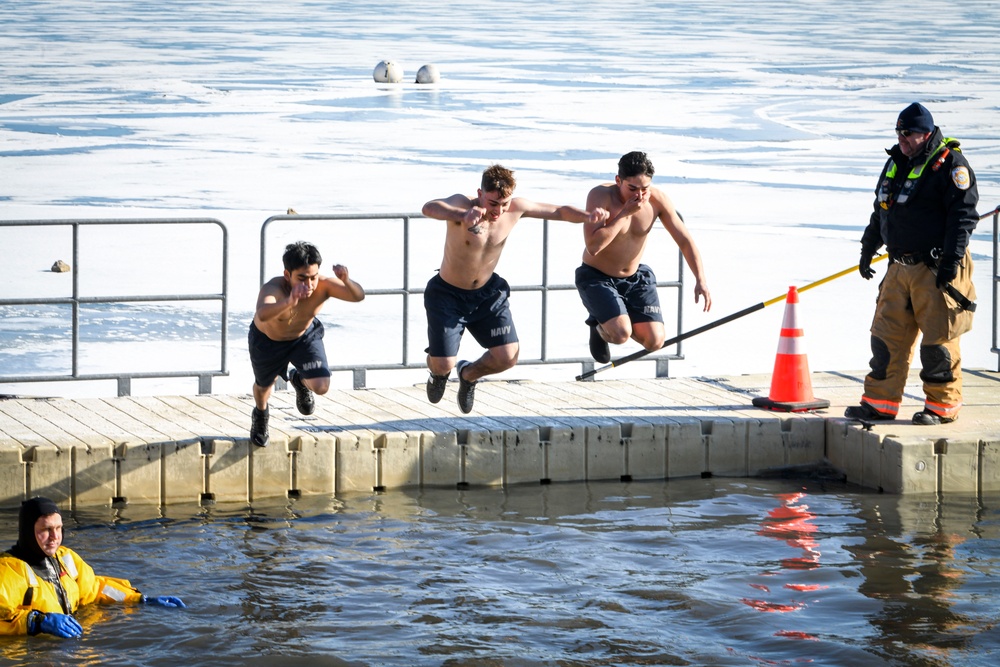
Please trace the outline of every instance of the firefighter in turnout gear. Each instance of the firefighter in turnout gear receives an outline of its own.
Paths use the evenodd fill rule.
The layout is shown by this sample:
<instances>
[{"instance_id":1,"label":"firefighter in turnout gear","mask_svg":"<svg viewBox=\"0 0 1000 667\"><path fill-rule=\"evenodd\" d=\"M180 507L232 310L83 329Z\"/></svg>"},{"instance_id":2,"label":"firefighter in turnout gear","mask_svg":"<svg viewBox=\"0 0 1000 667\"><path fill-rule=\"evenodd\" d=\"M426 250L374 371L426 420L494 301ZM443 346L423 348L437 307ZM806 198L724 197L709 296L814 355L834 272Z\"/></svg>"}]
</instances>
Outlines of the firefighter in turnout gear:
<instances>
[{"instance_id":1,"label":"firefighter in turnout gear","mask_svg":"<svg viewBox=\"0 0 1000 667\"><path fill-rule=\"evenodd\" d=\"M919 350L925 404L912 418L914 424L931 425L954 422L962 406L960 336L971 329L975 297L969 241L979 218L976 208L978 195L975 176L960 149L959 141L944 136L925 107L915 102L900 112L896 125L898 144L887 150L889 158L879 178L873 212L863 236L859 271L866 280L875 276L870 264L877 250L885 245L891 262L880 286L871 331L872 357L860 405L846 408L845 417L871 421L897 418L917 335L922 334Z\"/></svg>"}]
</instances>

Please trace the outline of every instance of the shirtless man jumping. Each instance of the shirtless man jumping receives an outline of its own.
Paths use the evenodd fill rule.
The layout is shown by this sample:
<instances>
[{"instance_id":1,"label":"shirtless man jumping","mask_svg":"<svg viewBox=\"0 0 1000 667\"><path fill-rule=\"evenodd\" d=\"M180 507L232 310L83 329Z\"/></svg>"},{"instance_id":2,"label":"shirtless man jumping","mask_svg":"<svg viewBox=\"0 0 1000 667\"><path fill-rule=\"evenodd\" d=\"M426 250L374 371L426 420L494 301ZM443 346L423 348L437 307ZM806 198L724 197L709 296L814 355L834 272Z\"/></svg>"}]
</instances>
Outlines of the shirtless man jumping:
<instances>
[{"instance_id":1,"label":"shirtless man jumping","mask_svg":"<svg viewBox=\"0 0 1000 667\"><path fill-rule=\"evenodd\" d=\"M438 403L443 396L450 371L455 367L461 338L467 328L486 352L475 362L459 361L457 367L459 386L457 400L462 413L470 413L473 407L475 384L480 378L512 368L517 362L519 345L508 303L510 291L508 283L494 272L509 234L521 217L599 224L608 218L608 212L600 207L587 211L570 206L556 206L513 197L516 182L512 171L499 165L493 165L484 171L476 198L472 199L460 194L427 202L421 212L428 217L448 221L444 255L439 272L428 282L424 295L428 324L428 366L430 373L426 388L430 403Z\"/></svg>"},{"instance_id":2,"label":"shirtless man jumping","mask_svg":"<svg viewBox=\"0 0 1000 667\"><path fill-rule=\"evenodd\" d=\"M704 298L703 310L708 311L712 304L699 251L668 196L650 183L655 170L645 153L636 151L623 155L615 182L593 187L588 196L587 205L589 209L604 208L611 212L609 220L589 223L584 226L585 249L581 266L576 270L576 284L583 303L590 315L586 322L590 327L590 352L597 362L608 363L611 357L608 343L623 344L631 337L651 352L660 349L666 339L654 273L648 266L640 263L649 234L658 218L676 242L696 280L694 289L695 303Z\"/></svg>"},{"instance_id":3,"label":"shirtless man jumping","mask_svg":"<svg viewBox=\"0 0 1000 667\"><path fill-rule=\"evenodd\" d=\"M253 387L254 405L250 438L254 445L264 447L269 442L268 423L269 416L268 401L278 375L289 381L296 391L296 406L301 414L311 414L315 407L314 393L322 395L328 392L331 376L323 344L324 328L316 316L328 299L335 298L351 302L360 302L366 297L363 288L349 278L348 269L341 265L333 265L333 276L323 276L318 273L322 259L317 247L302 241L287 245L283 256L284 274L271 279L260 288L254 319L249 328L248 339L250 358L255 378ZM287 371L290 362L294 368Z\"/></svg>"}]
</instances>

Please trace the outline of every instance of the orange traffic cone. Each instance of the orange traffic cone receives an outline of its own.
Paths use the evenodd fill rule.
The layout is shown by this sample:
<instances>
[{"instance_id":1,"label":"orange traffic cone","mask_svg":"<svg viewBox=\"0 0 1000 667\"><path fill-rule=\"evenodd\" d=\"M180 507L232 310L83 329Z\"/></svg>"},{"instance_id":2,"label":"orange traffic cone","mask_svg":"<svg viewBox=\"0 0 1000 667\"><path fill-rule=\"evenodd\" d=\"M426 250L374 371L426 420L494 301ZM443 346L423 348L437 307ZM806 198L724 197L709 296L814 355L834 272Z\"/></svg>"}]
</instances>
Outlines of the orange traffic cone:
<instances>
[{"instance_id":1,"label":"orange traffic cone","mask_svg":"<svg viewBox=\"0 0 1000 667\"><path fill-rule=\"evenodd\" d=\"M828 400L814 398L808 363L802 342L803 330L797 326L796 307L799 301L797 287L791 286L787 295L784 316L772 378L770 393L767 398L757 397L751 401L754 406L778 411L797 412L827 408L830 404Z\"/></svg>"}]
</instances>

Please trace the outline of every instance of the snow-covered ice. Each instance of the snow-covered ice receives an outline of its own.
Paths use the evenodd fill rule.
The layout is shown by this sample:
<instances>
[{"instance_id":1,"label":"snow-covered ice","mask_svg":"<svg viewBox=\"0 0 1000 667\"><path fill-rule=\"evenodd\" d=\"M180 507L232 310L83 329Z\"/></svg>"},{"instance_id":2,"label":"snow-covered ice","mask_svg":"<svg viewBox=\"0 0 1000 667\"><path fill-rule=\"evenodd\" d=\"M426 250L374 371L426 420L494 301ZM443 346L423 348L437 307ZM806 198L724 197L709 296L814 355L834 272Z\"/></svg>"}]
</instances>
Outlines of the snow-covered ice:
<instances>
[{"instance_id":1,"label":"snow-covered ice","mask_svg":"<svg viewBox=\"0 0 1000 667\"><path fill-rule=\"evenodd\" d=\"M991 32L1000 15L996 2L936 3L847 0L840 3L711 1L638 3L490 0L452 2L165 1L159 2L51 0L0 5L0 220L209 216L230 229L230 377L215 380L215 391L246 393L251 385L244 335L257 291L259 229L264 220L291 207L300 213L409 213L432 197L475 191L482 168L497 162L516 170L521 197L583 206L589 188L613 177L619 155L635 149L648 151L657 168L655 182L675 200L702 251L714 300L712 312L702 313L687 290L682 330L686 331L846 268L855 261L897 112L913 100L924 102L948 135L959 138L978 178L982 214L1000 205L1000 45ZM88 294L153 294L220 289L218 234L188 228L166 232L106 229L89 235L80 278ZM199 309L170 304L136 313L92 312L82 364L90 371L114 363L143 369L169 363L216 365L218 355L204 339L214 320ZM852 274L804 294L799 311L812 370L866 368L869 326L877 284ZM771 372L783 307L774 306L684 342L685 359L671 364L672 375L724 375ZM280 243L294 233L318 242L328 261L348 264L353 277L367 288L399 286L400 269L391 225L364 223L276 227L268 268L278 273ZM55 259L68 259L68 230L0 229L0 298L65 295L71 276L47 271ZM388 296L354 304L331 303L324 312L331 361L393 361L400 333L387 327ZM36 310L8 311L0 324L0 362L4 373L66 370L65 325ZM982 222L973 239L979 305L975 329L962 340L965 367L997 368L991 345L991 221ZM538 282L539 223L527 219L515 230L498 270L513 284ZM558 300L553 356L586 356L584 313L574 293ZM444 223L416 220L410 282L423 284L440 261ZM551 279L569 284L583 246L581 230L553 222ZM526 355L537 356L537 308L526 294L511 299ZM670 279L678 258L668 235L658 232L645 258L662 279ZM0 385L0 393L110 393L114 386ZM579 368L521 366L502 376L570 379ZM376 84L372 68L386 58L404 66L404 84ZM134 393L197 390L189 380L133 384ZM422 371L369 377L369 384L420 382ZM416 71L434 63L442 79L435 85L414 84ZM424 343L421 312L416 312L410 354L417 360ZM607 376L650 375L648 363L611 370ZM462 356L480 353L469 339Z\"/></svg>"}]
</instances>

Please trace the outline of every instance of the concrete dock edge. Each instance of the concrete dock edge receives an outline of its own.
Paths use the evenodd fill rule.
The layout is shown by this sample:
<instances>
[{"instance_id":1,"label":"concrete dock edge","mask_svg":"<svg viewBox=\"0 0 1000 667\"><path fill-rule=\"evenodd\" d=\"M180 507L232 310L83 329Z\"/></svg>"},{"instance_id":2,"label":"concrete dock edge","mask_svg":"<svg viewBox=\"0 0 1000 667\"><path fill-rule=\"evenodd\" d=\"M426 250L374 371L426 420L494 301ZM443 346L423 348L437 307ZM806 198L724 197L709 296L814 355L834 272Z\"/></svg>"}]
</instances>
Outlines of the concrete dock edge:
<instances>
[{"instance_id":1,"label":"concrete dock edge","mask_svg":"<svg viewBox=\"0 0 1000 667\"><path fill-rule=\"evenodd\" d=\"M254 501L258 499L427 487L506 486L596 480L647 480L713 476L751 477L813 467L833 472L847 483L887 493L983 494L1000 491L1000 375L979 371L966 377L966 404L960 421L937 427L914 426L903 419L868 426L843 419L843 406L855 403L861 375L815 374L817 390L836 400L827 412L783 413L750 407L751 396L764 392L767 377L607 381L587 383L481 383L475 413L462 416L453 405L432 406L421 398L422 387L340 392L346 395L318 397L316 414L307 417L296 414L293 392L274 392L270 445L254 447L246 434L251 397L179 397L96 399L11 399L0 401L0 506L13 507L32 495L44 495L72 507ZM522 405L509 397L520 390L533 397Z\"/></svg>"}]
</instances>

